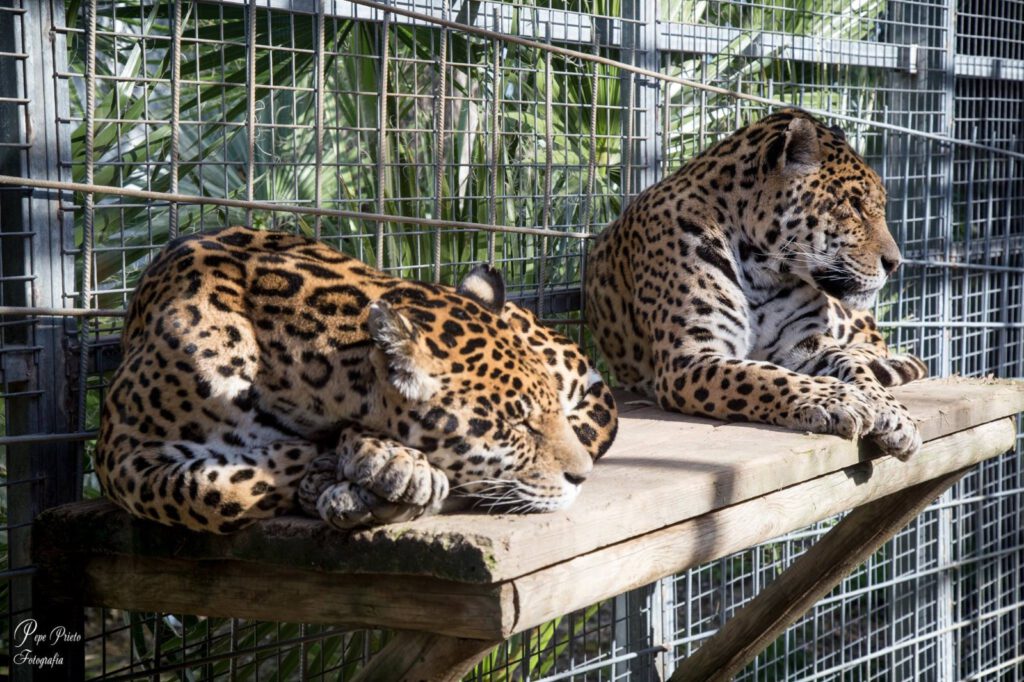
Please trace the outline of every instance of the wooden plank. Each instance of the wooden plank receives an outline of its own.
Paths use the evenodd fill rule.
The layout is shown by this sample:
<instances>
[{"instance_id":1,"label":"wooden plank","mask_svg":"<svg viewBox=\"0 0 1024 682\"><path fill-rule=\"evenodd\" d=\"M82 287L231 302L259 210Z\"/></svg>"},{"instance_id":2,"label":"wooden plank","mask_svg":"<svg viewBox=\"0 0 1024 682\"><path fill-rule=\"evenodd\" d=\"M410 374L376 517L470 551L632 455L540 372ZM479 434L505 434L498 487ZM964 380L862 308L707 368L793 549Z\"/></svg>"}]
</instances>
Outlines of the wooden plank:
<instances>
[{"instance_id":1,"label":"wooden plank","mask_svg":"<svg viewBox=\"0 0 1024 682\"><path fill-rule=\"evenodd\" d=\"M352 534L333 530L317 519L293 516L268 520L233 535L223 536L171 528L132 517L107 500L99 499L60 506L47 510L36 520L33 530L33 551L37 562L49 555L56 561L71 552L119 554L158 557L180 557L198 560L236 559L258 563L352 573L418 574L478 583L489 583L488 574L496 559L490 549L491 539L473 532L474 521L484 515L473 516L459 533L428 536L419 533L414 540L406 540L409 524L400 524Z\"/></svg>"},{"instance_id":2,"label":"wooden plank","mask_svg":"<svg viewBox=\"0 0 1024 682\"><path fill-rule=\"evenodd\" d=\"M385 628L422 630L459 638L499 640L510 635L515 613L511 586L456 583L423 577L343 575L271 565L257 567L241 561L193 561L181 559L110 555L93 555L68 565L67 570L82 571L81 596L85 604L148 612L165 612L276 621L331 624L351 628ZM62 578L49 567L49 585Z\"/></svg>"},{"instance_id":3,"label":"wooden plank","mask_svg":"<svg viewBox=\"0 0 1024 682\"><path fill-rule=\"evenodd\" d=\"M352 682L394 682L398 680L429 680L433 682L459 682L491 650L503 640L480 640L460 639L419 632L405 631L399 633L357 673Z\"/></svg>"},{"instance_id":4,"label":"wooden plank","mask_svg":"<svg viewBox=\"0 0 1024 682\"><path fill-rule=\"evenodd\" d=\"M846 576L921 512L928 504L966 473L958 471L918 484L855 509L743 608L694 654L680 664L668 682L727 682L818 601L829 593Z\"/></svg>"},{"instance_id":5,"label":"wooden plank","mask_svg":"<svg viewBox=\"0 0 1024 682\"><path fill-rule=\"evenodd\" d=\"M231 559L336 572L422 575L464 582L491 583L512 579L686 520L857 464L865 455L854 443L832 436L802 434L764 425L730 425L663 412L651 407L623 405L619 437L609 454L600 461L572 509L554 514L522 516L463 513L437 516L348 535L328 529L316 519L280 518L228 537L191 533L132 519L106 503L83 504L47 512L37 526L42 552L48 541L64 552L77 547L83 551L150 556L184 556L200 559ZM918 382L894 391L915 416L927 441L1024 410L1024 382L953 380Z\"/></svg>"},{"instance_id":6,"label":"wooden plank","mask_svg":"<svg viewBox=\"0 0 1024 682\"><path fill-rule=\"evenodd\" d=\"M904 464L892 457L864 463L694 518L664 529L578 557L513 580L519 609L514 631L519 631L660 578L719 558L901 490L919 482L959 470L1012 448L1015 438L1014 420L1004 419L926 443L919 454Z\"/></svg>"},{"instance_id":7,"label":"wooden plank","mask_svg":"<svg viewBox=\"0 0 1024 682\"><path fill-rule=\"evenodd\" d=\"M959 377L918 381L892 390L895 396L909 407L918 424L923 440L927 441L1002 417L1016 414L1024 410L1024 381L995 379L971 379Z\"/></svg>"},{"instance_id":8,"label":"wooden plank","mask_svg":"<svg viewBox=\"0 0 1024 682\"><path fill-rule=\"evenodd\" d=\"M623 542L498 585L460 583L425 577L385 575L350 575L269 564L261 566L238 560L210 560L102 554L39 556L45 580L58 592L80 596L86 603L138 610L338 624L353 627L388 627L433 632L455 637L494 640L696 564L703 563L946 473L959 470L1011 448L1015 437L1014 420L1002 419L927 443L918 456L904 464L890 457L867 462Z\"/></svg>"}]
</instances>

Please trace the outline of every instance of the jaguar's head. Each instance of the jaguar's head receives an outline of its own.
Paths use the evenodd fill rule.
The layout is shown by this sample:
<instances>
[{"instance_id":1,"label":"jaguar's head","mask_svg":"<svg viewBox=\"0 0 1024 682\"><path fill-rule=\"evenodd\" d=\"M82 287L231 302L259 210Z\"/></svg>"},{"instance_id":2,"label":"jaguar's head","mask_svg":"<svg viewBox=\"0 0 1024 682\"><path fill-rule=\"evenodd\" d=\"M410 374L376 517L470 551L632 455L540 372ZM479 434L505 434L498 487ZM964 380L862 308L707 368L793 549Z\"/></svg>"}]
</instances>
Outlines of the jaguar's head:
<instances>
[{"instance_id":1,"label":"jaguar's head","mask_svg":"<svg viewBox=\"0 0 1024 682\"><path fill-rule=\"evenodd\" d=\"M378 420L388 435L425 453L433 465L445 471L454 492L476 497L485 505L508 511L551 511L568 507L578 494L597 457L607 449L615 432L616 412L611 393L579 348L564 338L535 324L532 314L504 300L504 285L498 271L479 265L455 291L442 291L435 296L390 303L380 301L369 305L367 327L375 346L371 359L385 392L386 416Z\"/></svg>"},{"instance_id":2,"label":"jaguar's head","mask_svg":"<svg viewBox=\"0 0 1024 682\"><path fill-rule=\"evenodd\" d=\"M788 110L769 116L746 130L761 130L759 162L767 190L762 194L765 208L759 235L765 250L777 256L788 271L824 292L855 308L865 308L872 305L878 292L901 262L901 254L888 228L885 217L886 191L880 178L850 146L840 128L829 128L808 114L797 110Z\"/></svg>"}]
</instances>

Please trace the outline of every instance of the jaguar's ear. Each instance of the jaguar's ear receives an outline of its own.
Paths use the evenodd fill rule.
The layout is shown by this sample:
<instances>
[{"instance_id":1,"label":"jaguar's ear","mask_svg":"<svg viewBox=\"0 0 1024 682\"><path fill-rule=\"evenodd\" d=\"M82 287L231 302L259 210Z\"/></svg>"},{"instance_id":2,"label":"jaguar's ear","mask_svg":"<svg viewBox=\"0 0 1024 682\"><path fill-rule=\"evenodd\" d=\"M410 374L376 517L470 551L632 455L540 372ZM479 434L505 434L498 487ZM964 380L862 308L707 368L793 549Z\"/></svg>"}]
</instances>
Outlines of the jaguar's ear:
<instances>
[{"instance_id":1,"label":"jaguar's ear","mask_svg":"<svg viewBox=\"0 0 1024 682\"><path fill-rule=\"evenodd\" d=\"M783 172L788 175L806 175L817 171L821 165L821 152L817 129L812 121L803 117L795 117L790 121L785 134L786 140L783 165Z\"/></svg>"},{"instance_id":2,"label":"jaguar's ear","mask_svg":"<svg viewBox=\"0 0 1024 682\"><path fill-rule=\"evenodd\" d=\"M829 130L841 141L846 141L845 131L838 125L829 126Z\"/></svg>"},{"instance_id":3,"label":"jaguar's ear","mask_svg":"<svg viewBox=\"0 0 1024 682\"><path fill-rule=\"evenodd\" d=\"M460 284L457 289L458 293L473 299L492 312L501 313L505 303L505 285L501 273L496 269L486 264L479 264L473 268Z\"/></svg>"},{"instance_id":4,"label":"jaguar's ear","mask_svg":"<svg viewBox=\"0 0 1024 682\"><path fill-rule=\"evenodd\" d=\"M440 381L429 372L429 353L419 344L419 330L408 318L392 308L390 304L382 300L371 303L368 309L367 330L374 343L382 352L386 360L386 380L405 398L412 401L426 401L435 394L440 387Z\"/></svg>"}]
</instances>

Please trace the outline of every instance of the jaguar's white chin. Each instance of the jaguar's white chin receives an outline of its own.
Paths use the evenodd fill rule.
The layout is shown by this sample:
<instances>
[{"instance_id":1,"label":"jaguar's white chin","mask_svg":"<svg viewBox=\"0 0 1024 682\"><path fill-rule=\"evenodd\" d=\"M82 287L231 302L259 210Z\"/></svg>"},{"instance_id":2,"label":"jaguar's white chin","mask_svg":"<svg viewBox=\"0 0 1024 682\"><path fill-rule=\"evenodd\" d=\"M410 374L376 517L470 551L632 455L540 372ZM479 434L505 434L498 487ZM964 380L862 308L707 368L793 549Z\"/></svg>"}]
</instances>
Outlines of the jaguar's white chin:
<instances>
[{"instance_id":1,"label":"jaguar's white chin","mask_svg":"<svg viewBox=\"0 0 1024 682\"><path fill-rule=\"evenodd\" d=\"M547 513L569 509L578 496L578 490L568 494L551 498L539 498L531 500L528 505L528 511L535 513Z\"/></svg>"},{"instance_id":2,"label":"jaguar's white chin","mask_svg":"<svg viewBox=\"0 0 1024 682\"><path fill-rule=\"evenodd\" d=\"M847 306L852 309L861 310L871 309L875 304L877 297L878 289L852 293L844 295L841 300Z\"/></svg>"},{"instance_id":3,"label":"jaguar's white chin","mask_svg":"<svg viewBox=\"0 0 1024 682\"><path fill-rule=\"evenodd\" d=\"M549 490L548 495L531 489L534 486L528 485L524 486L518 506L521 511L532 513L548 513L568 509L578 497L581 490L581 485L571 483L563 479L560 483L560 490Z\"/></svg>"}]
</instances>

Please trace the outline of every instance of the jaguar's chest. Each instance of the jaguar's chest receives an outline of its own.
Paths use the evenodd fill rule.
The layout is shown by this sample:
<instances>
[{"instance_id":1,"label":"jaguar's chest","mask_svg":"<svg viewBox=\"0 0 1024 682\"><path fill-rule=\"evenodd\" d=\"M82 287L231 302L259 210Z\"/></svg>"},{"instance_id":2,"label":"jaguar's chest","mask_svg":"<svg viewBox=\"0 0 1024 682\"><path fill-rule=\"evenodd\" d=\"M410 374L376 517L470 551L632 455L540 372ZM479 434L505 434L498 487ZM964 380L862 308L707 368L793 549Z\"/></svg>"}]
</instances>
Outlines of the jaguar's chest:
<instances>
[{"instance_id":1,"label":"jaguar's chest","mask_svg":"<svg viewBox=\"0 0 1024 682\"><path fill-rule=\"evenodd\" d=\"M749 302L750 341L748 355L751 359L770 359L788 345L813 334L827 333L829 326L829 317L827 301L823 295L812 287L803 283L790 283Z\"/></svg>"}]
</instances>

